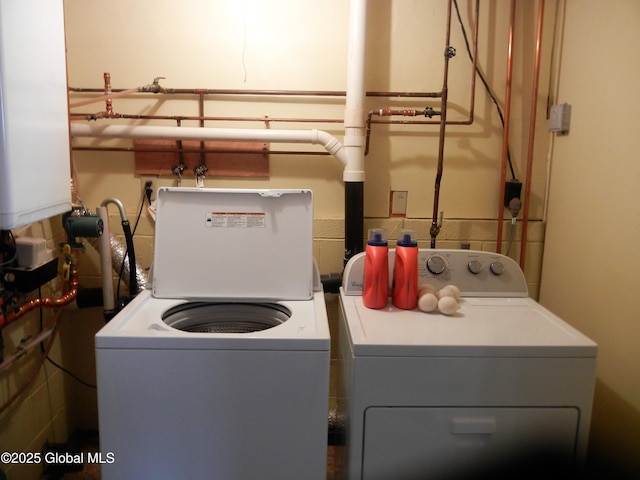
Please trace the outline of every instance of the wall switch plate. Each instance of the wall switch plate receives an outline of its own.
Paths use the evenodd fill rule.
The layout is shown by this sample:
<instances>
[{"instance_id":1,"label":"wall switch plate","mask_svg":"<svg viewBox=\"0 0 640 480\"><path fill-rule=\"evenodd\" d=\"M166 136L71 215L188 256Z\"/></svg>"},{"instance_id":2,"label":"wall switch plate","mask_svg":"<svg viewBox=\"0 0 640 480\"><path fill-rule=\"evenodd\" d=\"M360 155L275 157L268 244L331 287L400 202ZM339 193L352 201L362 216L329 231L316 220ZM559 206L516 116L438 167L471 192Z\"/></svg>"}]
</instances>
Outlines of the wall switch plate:
<instances>
[{"instance_id":1,"label":"wall switch plate","mask_svg":"<svg viewBox=\"0 0 640 480\"><path fill-rule=\"evenodd\" d=\"M571 105L565 103L551 106L549 114L549 131L561 134L567 134L570 129L571 109Z\"/></svg>"},{"instance_id":2,"label":"wall switch plate","mask_svg":"<svg viewBox=\"0 0 640 480\"><path fill-rule=\"evenodd\" d=\"M402 217L406 216L407 210L408 191L391 191L390 200L390 216Z\"/></svg>"}]
</instances>

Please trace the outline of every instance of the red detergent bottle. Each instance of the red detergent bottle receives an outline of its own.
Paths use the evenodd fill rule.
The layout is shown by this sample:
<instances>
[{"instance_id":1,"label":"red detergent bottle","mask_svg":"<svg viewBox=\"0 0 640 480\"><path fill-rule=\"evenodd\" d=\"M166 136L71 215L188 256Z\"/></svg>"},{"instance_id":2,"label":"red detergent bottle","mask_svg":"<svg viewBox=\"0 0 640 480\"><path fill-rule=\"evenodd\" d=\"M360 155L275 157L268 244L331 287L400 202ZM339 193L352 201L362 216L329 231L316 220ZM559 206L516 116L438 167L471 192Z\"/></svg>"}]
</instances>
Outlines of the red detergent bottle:
<instances>
[{"instance_id":1,"label":"red detergent bottle","mask_svg":"<svg viewBox=\"0 0 640 480\"><path fill-rule=\"evenodd\" d=\"M388 243L386 231L381 228L373 228L368 230L368 239L365 251L364 283L363 288L363 303L366 307L374 309L380 309L386 307L388 300Z\"/></svg>"},{"instance_id":2,"label":"red detergent bottle","mask_svg":"<svg viewBox=\"0 0 640 480\"><path fill-rule=\"evenodd\" d=\"M392 295L392 302L395 307L408 310L414 309L417 305L418 283L418 247L415 230L402 230L395 249L395 257L393 274Z\"/></svg>"}]
</instances>

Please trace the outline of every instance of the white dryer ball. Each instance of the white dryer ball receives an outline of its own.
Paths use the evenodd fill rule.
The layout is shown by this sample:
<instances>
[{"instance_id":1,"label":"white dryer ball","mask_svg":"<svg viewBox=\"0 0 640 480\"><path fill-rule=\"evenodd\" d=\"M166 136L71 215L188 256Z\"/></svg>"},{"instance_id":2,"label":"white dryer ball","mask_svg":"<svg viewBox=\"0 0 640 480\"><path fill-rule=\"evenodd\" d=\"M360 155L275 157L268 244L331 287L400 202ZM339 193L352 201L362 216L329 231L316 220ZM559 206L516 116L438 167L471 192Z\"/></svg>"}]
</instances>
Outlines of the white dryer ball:
<instances>
[{"instance_id":1,"label":"white dryer ball","mask_svg":"<svg viewBox=\"0 0 640 480\"><path fill-rule=\"evenodd\" d=\"M445 315L453 315L458 309L458 303L454 297L446 296L440 298L437 305L440 312Z\"/></svg>"},{"instance_id":2,"label":"white dryer ball","mask_svg":"<svg viewBox=\"0 0 640 480\"><path fill-rule=\"evenodd\" d=\"M460 299L460 295L461 297L460 290L457 286L451 284L444 287L442 288L445 289L446 289L453 293L453 295L456 299L458 302Z\"/></svg>"},{"instance_id":3,"label":"white dryer ball","mask_svg":"<svg viewBox=\"0 0 640 480\"><path fill-rule=\"evenodd\" d=\"M421 311L426 312L432 312L436 309L438 305L438 301L437 297L432 293L428 292L421 295L418 300L418 307Z\"/></svg>"},{"instance_id":4,"label":"white dryer ball","mask_svg":"<svg viewBox=\"0 0 640 480\"><path fill-rule=\"evenodd\" d=\"M419 297L426 293L431 293L435 295L436 293L436 289L430 284L425 283L425 284L420 285L418 292L418 297Z\"/></svg>"},{"instance_id":5,"label":"white dryer ball","mask_svg":"<svg viewBox=\"0 0 640 480\"><path fill-rule=\"evenodd\" d=\"M438 298L451 297L455 299L455 292L450 286L446 286L439 290L437 294Z\"/></svg>"}]
</instances>

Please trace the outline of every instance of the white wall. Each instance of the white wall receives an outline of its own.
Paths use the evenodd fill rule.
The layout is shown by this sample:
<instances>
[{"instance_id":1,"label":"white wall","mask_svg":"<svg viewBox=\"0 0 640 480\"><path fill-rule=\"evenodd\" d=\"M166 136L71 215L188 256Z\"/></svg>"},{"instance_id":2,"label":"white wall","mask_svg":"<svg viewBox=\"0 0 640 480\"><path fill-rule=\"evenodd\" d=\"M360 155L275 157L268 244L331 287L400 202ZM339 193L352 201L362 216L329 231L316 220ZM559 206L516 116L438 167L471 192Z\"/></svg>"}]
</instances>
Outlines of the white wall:
<instances>
[{"instance_id":1,"label":"white wall","mask_svg":"<svg viewBox=\"0 0 640 480\"><path fill-rule=\"evenodd\" d=\"M635 197L640 179L640 139L637 116L640 109L640 59L637 48L640 43L640 3L634 0L603 2L596 0L567 0L556 102L573 104L570 134L554 139L548 217L540 295L541 302L591 337L599 344L598 377L592 427L592 451L603 461L626 466L640 476L640 274L640 202Z\"/></svg>"}]
</instances>

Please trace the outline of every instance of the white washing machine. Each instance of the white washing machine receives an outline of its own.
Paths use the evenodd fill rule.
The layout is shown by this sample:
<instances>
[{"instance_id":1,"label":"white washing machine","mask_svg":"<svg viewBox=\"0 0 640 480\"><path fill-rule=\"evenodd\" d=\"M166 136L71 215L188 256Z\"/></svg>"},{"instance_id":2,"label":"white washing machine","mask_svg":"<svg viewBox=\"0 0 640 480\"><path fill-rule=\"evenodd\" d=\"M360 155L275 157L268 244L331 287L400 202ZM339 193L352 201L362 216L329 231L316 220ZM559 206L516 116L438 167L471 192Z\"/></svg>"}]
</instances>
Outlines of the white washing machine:
<instances>
[{"instance_id":1,"label":"white washing machine","mask_svg":"<svg viewBox=\"0 0 640 480\"><path fill-rule=\"evenodd\" d=\"M438 289L453 283L463 292L458 312L453 316L395 309L391 304L379 311L365 308L361 298L365 254L354 256L347 265L340 294L341 403L346 425L344 477L350 480L398 480L476 478L570 478L584 467L594 390L597 344L528 297L525 277L517 264L505 256L478 250L419 250L419 284L429 283ZM393 268L393 250L388 264Z\"/></svg>"},{"instance_id":2,"label":"white washing machine","mask_svg":"<svg viewBox=\"0 0 640 480\"><path fill-rule=\"evenodd\" d=\"M165 188L158 190L152 290L145 290L95 335L100 439L103 480L178 478L239 480L264 479L326 479L330 338L324 296L312 255L312 193L308 190L236 190Z\"/></svg>"}]
</instances>

